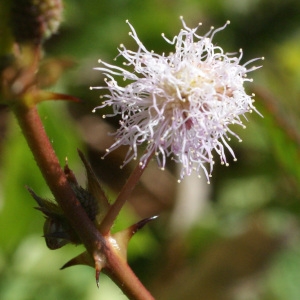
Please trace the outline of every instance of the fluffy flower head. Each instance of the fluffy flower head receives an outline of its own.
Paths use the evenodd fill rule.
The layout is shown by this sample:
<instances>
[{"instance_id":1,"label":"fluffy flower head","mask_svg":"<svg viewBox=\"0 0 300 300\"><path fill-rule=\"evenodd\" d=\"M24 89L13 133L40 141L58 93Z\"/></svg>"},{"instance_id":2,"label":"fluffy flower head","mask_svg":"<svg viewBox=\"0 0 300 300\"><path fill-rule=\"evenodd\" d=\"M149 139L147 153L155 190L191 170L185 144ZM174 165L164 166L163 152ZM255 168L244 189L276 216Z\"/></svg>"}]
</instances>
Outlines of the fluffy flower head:
<instances>
[{"instance_id":1,"label":"fluffy flower head","mask_svg":"<svg viewBox=\"0 0 300 300\"><path fill-rule=\"evenodd\" d=\"M252 95L247 95L244 88L244 83L252 80L246 77L248 72L257 69L255 66L249 69L245 66L258 59L253 60L241 65L242 51L237 55L224 53L223 49L213 44L212 39L217 32L223 30L229 22L219 29L212 28L206 35L201 36L196 33L199 26L192 29L187 27L182 18L183 29L171 41L162 35L165 41L175 46L175 51L167 55L161 55L147 50L138 37L132 25L127 21L131 29L130 34L138 46L138 51L127 50L124 45L120 46L119 53L125 60L124 65L133 68L132 72L122 68L100 61L103 67L95 68L105 74L107 86L94 88L109 90L102 105L95 109L111 106L114 114L102 116L106 117L120 115L120 128L115 132L116 141L106 152L112 151L121 145L128 145L129 149L124 160L124 164L137 157L138 145L146 144L146 152L140 159L140 163L144 165L150 155L155 154L158 163L161 168L165 167L167 157L170 157L182 165L180 179L194 171L198 173L204 172L209 182L214 162L214 155L219 156L222 164L227 164L225 153L226 148L236 161L234 152L228 143L231 136L241 139L229 128L232 123L244 127L241 119L246 113L254 110ZM119 84L115 77L119 77L129 83L124 86Z\"/></svg>"}]
</instances>

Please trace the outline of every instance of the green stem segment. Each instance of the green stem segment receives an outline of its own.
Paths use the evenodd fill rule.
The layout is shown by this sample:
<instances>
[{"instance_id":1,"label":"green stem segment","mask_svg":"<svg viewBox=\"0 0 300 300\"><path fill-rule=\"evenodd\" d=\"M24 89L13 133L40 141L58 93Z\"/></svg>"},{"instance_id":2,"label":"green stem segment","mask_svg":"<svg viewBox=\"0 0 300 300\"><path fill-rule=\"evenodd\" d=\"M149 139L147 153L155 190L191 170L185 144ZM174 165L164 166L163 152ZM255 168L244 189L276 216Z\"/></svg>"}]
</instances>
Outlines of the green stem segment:
<instances>
[{"instance_id":1,"label":"green stem segment","mask_svg":"<svg viewBox=\"0 0 300 300\"><path fill-rule=\"evenodd\" d=\"M31 108L16 104L13 109L24 135L38 165L46 181L56 200L63 210L65 215L74 229L75 229L81 240L92 257L99 255L104 256L107 262L107 273L118 285L130 299L139 300L153 300L153 298L141 283L126 262L121 258L106 244L105 239L96 228L83 209L70 186L62 169L50 141L47 136L35 106ZM122 199L123 205L128 195L132 191L133 187L123 193ZM118 206L119 212L121 203ZM117 212L117 208L113 211ZM144 170L140 170L138 173Z\"/></svg>"}]
</instances>

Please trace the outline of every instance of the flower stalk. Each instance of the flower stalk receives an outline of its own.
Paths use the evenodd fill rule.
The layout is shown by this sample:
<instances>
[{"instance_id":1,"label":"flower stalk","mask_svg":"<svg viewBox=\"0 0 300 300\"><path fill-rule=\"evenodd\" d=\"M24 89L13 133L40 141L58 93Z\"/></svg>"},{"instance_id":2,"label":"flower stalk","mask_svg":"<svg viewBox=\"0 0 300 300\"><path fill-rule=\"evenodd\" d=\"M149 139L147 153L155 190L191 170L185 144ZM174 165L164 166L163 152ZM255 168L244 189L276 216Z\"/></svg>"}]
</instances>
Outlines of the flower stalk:
<instances>
[{"instance_id":1,"label":"flower stalk","mask_svg":"<svg viewBox=\"0 0 300 300\"><path fill-rule=\"evenodd\" d=\"M105 217L101 223L99 230L103 235L107 235L109 232L114 222L118 215L119 215L120 211L127 200L129 196L138 182L144 171L151 159L153 155L153 152L152 155L147 155L147 159L145 163L144 164L140 163L138 163L138 164L131 174L126 183L121 190L117 198L113 204L112 205Z\"/></svg>"}]
</instances>

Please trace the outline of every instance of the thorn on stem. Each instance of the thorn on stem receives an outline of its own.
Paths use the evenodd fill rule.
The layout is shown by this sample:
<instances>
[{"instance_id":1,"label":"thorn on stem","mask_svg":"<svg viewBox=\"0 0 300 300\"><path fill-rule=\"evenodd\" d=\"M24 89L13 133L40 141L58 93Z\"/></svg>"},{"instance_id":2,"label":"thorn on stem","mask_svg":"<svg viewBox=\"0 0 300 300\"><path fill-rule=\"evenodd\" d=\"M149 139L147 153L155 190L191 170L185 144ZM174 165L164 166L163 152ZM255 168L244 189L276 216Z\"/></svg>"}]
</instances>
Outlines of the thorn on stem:
<instances>
[{"instance_id":1,"label":"thorn on stem","mask_svg":"<svg viewBox=\"0 0 300 300\"><path fill-rule=\"evenodd\" d=\"M148 223L153 220L157 219L159 217L157 216L154 216L144 219L133 225L132 225L131 229L132 227L132 234L134 235L137 231L141 229Z\"/></svg>"}]
</instances>

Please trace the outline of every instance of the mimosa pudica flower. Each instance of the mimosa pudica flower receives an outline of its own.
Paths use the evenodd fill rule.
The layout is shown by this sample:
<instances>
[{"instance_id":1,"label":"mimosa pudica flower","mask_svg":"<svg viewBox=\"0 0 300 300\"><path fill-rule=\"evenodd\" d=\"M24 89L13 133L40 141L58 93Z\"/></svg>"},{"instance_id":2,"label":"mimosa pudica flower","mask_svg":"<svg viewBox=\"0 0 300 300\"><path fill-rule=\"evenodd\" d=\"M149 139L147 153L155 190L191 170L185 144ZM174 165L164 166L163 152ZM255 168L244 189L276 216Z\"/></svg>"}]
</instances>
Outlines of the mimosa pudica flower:
<instances>
[{"instance_id":1,"label":"mimosa pudica flower","mask_svg":"<svg viewBox=\"0 0 300 300\"><path fill-rule=\"evenodd\" d=\"M248 95L245 90L244 83L253 80L247 77L247 73L260 68L255 66L247 69L247 65L261 58L253 59L241 65L242 49L237 55L230 53L225 53L222 48L212 43L214 35L228 26L229 20L223 27L216 29L212 28L203 37L196 33L200 25L192 29L187 26L181 17L183 28L171 41L161 34L165 41L175 46L175 51L167 55L161 55L148 50L139 39L133 26L127 21L131 29L130 35L136 42L138 47L137 51L128 50L121 43L118 54L125 59L123 66L134 69L131 71L99 60L103 67L95 68L103 73L106 77L106 87L91 87L91 89L106 89L110 92L105 97L103 104L95 109L111 106L113 113L102 117L120 116L120 127L114 134L117 141L107 150L107 154L122 145L128 145L129 149L124 160L124 165L133 159L137 159L139 145L146 144L145 154L140 158L140 164L144 165L149 157L154 154L160 167L164 170L168 156L181 165L180 180L194 171L200 175L203 171L209 182L214 164L214 155L219 156L221 164L228 165L225 152L229 151L235 161L235 154L229 144L231 135L241 141L241 138L231 130L231 125L245 126L242 119L246 119L245 114L256 110L253 104L253 95ZM119 84L115 77L119 77L128 85Z\"/></svg>"}]
</instances>

